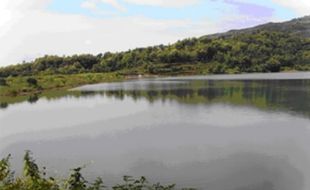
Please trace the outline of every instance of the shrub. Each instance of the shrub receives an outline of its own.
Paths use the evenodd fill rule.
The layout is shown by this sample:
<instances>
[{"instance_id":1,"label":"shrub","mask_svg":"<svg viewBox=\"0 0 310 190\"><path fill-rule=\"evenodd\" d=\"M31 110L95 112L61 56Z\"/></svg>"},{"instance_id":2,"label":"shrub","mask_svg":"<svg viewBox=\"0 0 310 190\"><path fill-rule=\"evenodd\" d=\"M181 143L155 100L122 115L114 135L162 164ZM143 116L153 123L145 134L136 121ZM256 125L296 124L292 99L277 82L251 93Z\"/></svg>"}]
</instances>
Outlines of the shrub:
<instances>
[{"instance_id":1,"label":"shrub","mask_svg":"<svg viewBox=\"0 0 310 190\"><path fill-rule=\"evenodd\" d=\"M93 183L89 183L83 176L81 172L82 167L74 168L71 173L67 179L61 180L58 181L51 177L47 178L43 167L42 171L36 163L30 151L26 151L24 158L23 176L16 178L10 168L10 155L0 161L0 189L3 190L105 190L109 189L103 185L103 181L101 178L97 178ZM150 184L144 176L139 179L135 179L130 176L123 176L123 183L117 184L110 189L117 190L173 190L176 185L169 185L165 186L158 183L156 184Z\"/></svg>"},{"instance_id":2,"label":"shrub","mask_svg":"<svg viewBox=\"0 0 310 190\"><path fill-rule=\"evenodd\" d=\"M0 86L6 86L7 84L6 80L4 79L6 78L0 78Z\"/></svg>"},{"instance_id":3,"label":"shrub","mask_svg":"<svg viewBox=\"0 0 310 190\"><path fill-rule=\"evenodd\" d=\"M26 82L30 85L33 86L37 86L37 80L34 78L27 78Z\"/></svg>"}]
</instances>

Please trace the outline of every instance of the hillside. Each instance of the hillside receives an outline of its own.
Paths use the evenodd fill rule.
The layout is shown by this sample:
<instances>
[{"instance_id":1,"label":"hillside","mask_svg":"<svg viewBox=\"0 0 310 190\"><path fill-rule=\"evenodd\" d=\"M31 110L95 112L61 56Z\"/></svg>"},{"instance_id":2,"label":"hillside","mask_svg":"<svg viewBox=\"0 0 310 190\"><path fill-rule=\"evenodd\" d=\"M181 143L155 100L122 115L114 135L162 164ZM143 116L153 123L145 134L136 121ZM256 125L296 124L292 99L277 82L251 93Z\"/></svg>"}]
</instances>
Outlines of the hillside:
<instances>
[{"instance_id":1,"label":"hillside","mask_svg":"<svg viewBox=\"0 0 310 190\"><path fill-rule=\"evenodd\" d=\"M259 72L276 72L288 70L310 70L310 16L304 17L281 23L270 23L251 28L240 30L233 30L226 33L210 35L199 38L191 38L179 41L171 45L161 45L131 50L125 52L113 53L107 52L103 54L93 55L88 54L68 56L59 56L47 55L30 62L8 67L0 68L0 77L41 75L66 74L91 73L100 73L117 72L124 75L133 74L191 74L224 73Z\"/></svg>"},{"instance_id":2,"label":"hillside","mask_svg":"<svg viewBox=\"0 0 310 190\"><path fill-rule=\"evenodd\" d=\"M220 37L230 37L235 35L244 34L250 34L261 30L275 32L283 32L298 35L300 36L309 38L310 36L310 16L305 16L303 17L294 19L289 21L277 23L269 23L249 28L238 30L231 30L227 32L223 33L219 33L210 35L202 36L205 37L213 38Z\"/></svg>"}]
</instances>

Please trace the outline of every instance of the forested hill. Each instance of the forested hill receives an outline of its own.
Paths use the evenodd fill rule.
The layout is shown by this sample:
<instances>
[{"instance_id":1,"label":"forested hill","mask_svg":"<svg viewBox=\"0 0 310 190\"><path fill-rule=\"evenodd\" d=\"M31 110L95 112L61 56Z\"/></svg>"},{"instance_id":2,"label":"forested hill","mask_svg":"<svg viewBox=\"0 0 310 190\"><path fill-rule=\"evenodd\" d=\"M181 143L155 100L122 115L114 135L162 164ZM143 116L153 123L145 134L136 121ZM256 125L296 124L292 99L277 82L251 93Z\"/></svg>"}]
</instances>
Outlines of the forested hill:
<instances>
[{"instance_id":1,"label":"forested hill","mask_svg":"<svg viewBox=\"0 0 310 190\"><path fill-rule=\"evenodd\" d=\"M93 55L88 54L68 56L59 56L47 55L30 62L8 67L0 68L0 77L19 76L25 76L41 74L69 74L95 72L118 72L122 74L193 74L216 73L264 72L276 72L286 70L310 70L310 44L309 31L310 25L309 16L282 23L271 23L248 29L236 31L232 31L222 34L211 35L198 38L191 38L179 41L170 45L161 45L131 50L125 52L113 53L107 52L103 54Z\"/></svg>"},{"instance_id":2,"label":"forested hill","mask_svg":"<svg viewBox=\"0 0 310 190\"><path fill-rule=\"evenodd\" d=\"M254 33L260 30L268 31L273 32L284 32L293 34L298 35L304 37L310 37L310 16L305 16L303 17L294 19L289 21L278 23L269 23L250 28L243 29L237 30L231 30L227 32L223 33L219 33L210 35L203 36L206 37L212 38L221 37L230 37L234 35L243 34L249 34Z\"/></svg>"}]
</instances>

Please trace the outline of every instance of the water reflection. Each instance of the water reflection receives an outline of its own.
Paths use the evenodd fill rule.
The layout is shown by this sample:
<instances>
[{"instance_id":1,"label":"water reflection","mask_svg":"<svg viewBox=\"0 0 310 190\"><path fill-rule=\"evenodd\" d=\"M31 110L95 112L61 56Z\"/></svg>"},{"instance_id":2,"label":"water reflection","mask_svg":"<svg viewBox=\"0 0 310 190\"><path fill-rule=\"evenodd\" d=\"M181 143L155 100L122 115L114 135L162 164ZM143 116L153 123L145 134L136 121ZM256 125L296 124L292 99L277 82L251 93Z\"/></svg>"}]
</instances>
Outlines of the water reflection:
<instances>
[{"instance_id":1,"label":"water reflection","mask_svg":"<svg viewBox=\"0 0 310 190\"><path fill-rule=\"evenodd\" d=\"M8 103L6 102L1 102L0 105L0 109L4 109L8 107Z\"/></svg>"},{"instance_id":2,"label":"water reflection","mask_svg":"<svg viewBox=\"0 0 310 190\"><path fill-rule=\"evenodd\" d=\"M145 99L151 102L159 100L164 102L173 100L180 103L193 104L205 104L221 102L237 105L246 105L264 109L278 109L286 111L290 111L305 115L310 117L310 80L270 80L256 81L251 80L247 81L190 81L179 83L157 83L155 87L153 82L145 83L141 86L140 81L136 81L131 83L139 84L138 87L132 84L127 86L126 90L117 84L98 86L97 85L82 87L82 96L89 96L97 94L105 95L109 97L115 97L121 100L126 96L132 97L134 100Z\"/></svg>"},{"instance_id":3,"label":"water reflection","mask_svg":"<svg viewBox=\"0 0 310 190\"><path fill-rule=\"evenodd\" d=\"M37 94L29 96L28 100L27 101L32 104L37 102L39 99L38 95Z\"/></svg>"},{"instance_id":4,"label":"water reflection","mask_svg":"<svg viewBox=\"0 0 310 190\"><path fill-rule=\"evenodd\" d=\"M42 97L52 100L56 100L63 97L73 97L77 98L84 97L89 97L99 95L113 97L122 100L126 95L136 100L145 99L152 103L155 101L176 101L180 103L193 104L205 104L221 102L237 105L245 105L263 109L276 109L293 112L307 116L310 116L310 80L299 79L291 80L244 80L228 81L224 80L220 81L210 80L186 80L183 78L177 78L171 79L169 78L165 80L161 79L130 81L130 82L102 84L85 86L77 89L78 91L63 92L56 96L51 96L47 95ZM34 103L41 97L37 94L26 98L29 103ZM6 102L1 102L1 108L5 109L10 105Z\"/></svg>"},{"instance_id":5,"label":"water reflection","mask_svg":"<svg viewBox=\"0 0 310 190\"><path fill-rule=\"evenodd\" d=\"M107 184L117 183L122 175L146 176L156 182L175 183L180 187L195 187L200 189L221 190L310 190L310 80L303 79L285 80L207 80L199 78L176 78L139 80L121 83L101 84L82 87L78 90L47 98L33 97L27 102L12 105L0 111L0 157L12 152L14 166L19 169L23 151L31 148L40 164L47 166L50 174L61 175L70 168L87 164L85 172L89 177L102 176Z\"/></svg>"}]
</instances>

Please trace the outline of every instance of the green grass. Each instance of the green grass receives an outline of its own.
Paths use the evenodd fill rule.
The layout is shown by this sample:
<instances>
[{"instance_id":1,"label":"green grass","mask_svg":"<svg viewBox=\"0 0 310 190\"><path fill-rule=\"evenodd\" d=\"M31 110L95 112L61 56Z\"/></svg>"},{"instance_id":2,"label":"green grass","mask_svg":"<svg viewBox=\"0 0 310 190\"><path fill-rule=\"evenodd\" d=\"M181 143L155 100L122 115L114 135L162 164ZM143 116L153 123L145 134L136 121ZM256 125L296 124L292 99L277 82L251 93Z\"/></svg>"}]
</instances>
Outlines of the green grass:
<instances>
[{"instance_id":1,"label":"green grass","mask_svg":"<svg viewBox=\"0 0 310 190\"><path fill-rule=\"evenodd\" d=\"M85 74L63 75L46 75L30 76L38 81L37 85L32 85L26 82L29 77L8 77L6 80L7 85L0 87L0 93L1 103L5 99L10 99L10 97L15 97L19 96L21 99L24 95L26 97L33 94L52 92L70 89L71 88L86 84L90 84L102 82L106 82L119 81L124 79L124 76L120 75L116 73L89 73Z\"/></svg>"},{"instance_id":2,"label":"green grass","mask_svg":"<svg viewBox=\"0 0 310 190\"><path fill-rule=\"evenodd\" d=\"M0 86L0 108L5 108L9 105L26 101L30 102L34 102L40 98L44 97L48 99L53 99L61 97L67 95L79 96L81 92L73 91L69 91L69 89L82 85L89 84L104 82L111 82L124 80L126 78L124 76L117 73L89 73L85 74L63 75L42 75L27 77L7 77L5 86ZM37 85L32 85L27 82L27 78L33 78L37 80Z\"/></svg>"},{"instance_id":3,"label":"green grass","mask_svg":"<svg viewBox=\"0 0 310 190\"><path fill-rule=\"evenodd\" d=\"M61 95L68 94L68 89L76 87L87 84L91 84L103 82L112 82L124 80L129 76L143 74L144 76L155 75L167 76L176 75L183 75L208 74L208 67L204 64L198 64L194 65L188 64L180 65L176 65L169 69L166 64L162 64L157 72L152 74L145 74L147 73L144 67L139 67L132 69L125 69L121 71L110 73L89 73L66 75L44 75L44 74L32 76L23 77L19 76L15 77L9 77L5 79L7 85L0 85L0 99L1 107L6 107L5 103L6 104L10 104L25 101L29 99L29 97L34 95L39 97L43 97L52 98L56 94ZM28 83L26 79L33 78L37 80L37 85L33 85Z\"/></svg>"}]
</instances>

